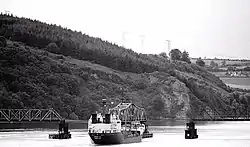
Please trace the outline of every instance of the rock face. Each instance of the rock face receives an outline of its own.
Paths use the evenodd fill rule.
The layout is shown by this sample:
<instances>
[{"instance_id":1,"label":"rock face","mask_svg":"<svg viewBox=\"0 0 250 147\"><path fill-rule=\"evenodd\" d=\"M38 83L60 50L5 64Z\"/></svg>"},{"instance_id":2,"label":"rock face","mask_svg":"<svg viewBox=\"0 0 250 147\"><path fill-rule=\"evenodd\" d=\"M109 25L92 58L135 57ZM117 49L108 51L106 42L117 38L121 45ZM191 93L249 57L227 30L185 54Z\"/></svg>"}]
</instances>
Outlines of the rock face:
<instances>
[{"instance_id":1,"label":"rock face","mask_svg":"<svg viewBox=\"0 0 250 147\"><path fill-rule=\"evenodd\" d=\"M158 95L164 100L164 105L165 117L178 118L186 118L188 110L190 109L190 106L189 101L190 101L189 97L188 92L190 92L188 88L186 87L184 83L181 82L177 79L176 78L166 74L162 73L153 73L149 75L151 80L150 83L152 85L158 84L157 88L159 91ZM160 78L163 77L164 77L164 79Z\"/></svg>"},{"instance_id":2,"label":"rock face","mask_svg":"<svg viewBox=\"0 0 250 147\"><path fill-rule=\"evenodd\" d=\"M169 87L171 87L173 92L174 98L173 102L171 104L173 109L174 108L178 110L174 111L178 113L174 114L176 117L177 118L186 118L188 110L190 110L190 101L188 93L190 92L188 88L186 87L184 83L183 83L178 80L177 80Z\"/></svg>"}]
</instances>

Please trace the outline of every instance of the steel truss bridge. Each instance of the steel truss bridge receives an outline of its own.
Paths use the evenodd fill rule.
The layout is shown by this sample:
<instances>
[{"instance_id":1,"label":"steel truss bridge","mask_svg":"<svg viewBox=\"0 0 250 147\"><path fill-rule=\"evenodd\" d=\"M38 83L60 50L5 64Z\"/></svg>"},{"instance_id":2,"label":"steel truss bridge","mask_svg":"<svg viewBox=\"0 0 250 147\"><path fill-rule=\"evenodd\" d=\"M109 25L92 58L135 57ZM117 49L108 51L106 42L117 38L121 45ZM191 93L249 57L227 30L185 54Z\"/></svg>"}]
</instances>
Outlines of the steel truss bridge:
<instances>
[{"instance_id":1,"label":"steel truss bridge","mask_svg":"<svg viewBox=\"0 0 250 147\"><path fill-rule=\"evenodd\" d=\"M212 108L208 106L204 104L200 106L203 108L196 114L199 114L195 117L190 119L192 120L195 121L250 121L250 109L246 106L243 105L235 108L230 108L226 110L224 109L210 109Z\"/></svg>"},{"instance_id":2,"label":"steel truss bridge","mask_svg":"<svg viewBox=\"0 0 250 147\"><path fill-rule=\"evenodd\" d=\"M24 122L32 122L37 121L41 122L52 121L59 121L63 119L53 108L49 109L0 109L0 123L7 123Z\"/></svg>"},{"instance_id":3,"label":"steel truss bridge","mask_svg":"<svg viewBox=\"0 0 250 147\"><path fill-rule=\"evenodd\" d=\"M139 107L132 103L125 103L123 102L119 104L115 107L109 110L110 114L118 114L120 120L123 122L137 121L145 122L146 121L146 117L145 113L146 114L144 109Z\"/></svg>"},{"instance_id":4,"label":"steel truss bridge","mask_svg":"<svg viewBox=\"0 0 250 147\"><path fill-rule=\"evenodd\" d=\"M0 109L0 123L11 123L34 122L46 122L59 121L63 120L63 119L58 112L57 112L52 108L48 109ZM250 108L246 106L241 106L234 108L230 108L226 110L224 109L212 109L208 106L203 103L200 107L200 111L197 111L196 114L197 115L192 118L191 118L187 120L198 121L250 121ZM127 103L122 103L117 106L116 107L111 109L111 113L117 113L122 121L130 121L135 120L142 121L146 121L146 119L145 110L134 105L135 104Z\"/></svg>"}]
</instances>

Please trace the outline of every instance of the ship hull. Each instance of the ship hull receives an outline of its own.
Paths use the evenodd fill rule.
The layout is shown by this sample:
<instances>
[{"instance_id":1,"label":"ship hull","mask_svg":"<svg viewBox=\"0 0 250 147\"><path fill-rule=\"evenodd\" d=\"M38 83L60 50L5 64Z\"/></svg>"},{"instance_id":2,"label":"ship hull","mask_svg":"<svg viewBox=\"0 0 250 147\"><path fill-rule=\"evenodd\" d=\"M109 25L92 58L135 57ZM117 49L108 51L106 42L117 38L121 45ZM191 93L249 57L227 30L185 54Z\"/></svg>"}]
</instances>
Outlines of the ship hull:
<instances>
[{"instance_id":1,"label":"ship hull","mask_svg":"<svg viewBox=\"0 0 250 147\"><path fill-rule=\"evenodd\" d=\"M118 132L116 133L89 133L89 135L92 141L96 144L102 145L119 144L134 143L141 142L142 138L142 136L140 135L127 135L127 133Z\"/></svg>"}]
</instances>

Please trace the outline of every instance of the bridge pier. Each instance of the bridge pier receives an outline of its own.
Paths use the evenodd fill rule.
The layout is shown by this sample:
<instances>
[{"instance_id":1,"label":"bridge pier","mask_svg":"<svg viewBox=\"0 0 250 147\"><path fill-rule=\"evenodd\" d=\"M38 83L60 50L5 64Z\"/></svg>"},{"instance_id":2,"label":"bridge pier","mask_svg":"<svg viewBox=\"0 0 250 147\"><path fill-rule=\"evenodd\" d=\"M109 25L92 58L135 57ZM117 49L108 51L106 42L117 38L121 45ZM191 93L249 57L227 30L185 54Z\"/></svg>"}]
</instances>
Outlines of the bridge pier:
<instances>
[{"instance_id":1,"label":"bridge pier","mask_svg":"<svg viewBox=\"0 0 250 147\"><path fill-rule=\"evenodd\" d=\"M186 139L194 139L198 138L197 131L197 129L195 129L195 123L192 121L188 123L186 123L185 138Z\"/></svg>"},{"instance_id":2,"label":"bridge pier","mask_svg":"<svg viewBox=\"0 0 250 147\"><path fill-rule=\"evenodd\" d=\"M49 139L70 139L71 137L71 135L68 129L69 129L68 125L69 124L64 121L66 120L61 120L63 121L60 121L59 125L59 129L58 134L49 134Z\"/></svg>"}]
</instances>

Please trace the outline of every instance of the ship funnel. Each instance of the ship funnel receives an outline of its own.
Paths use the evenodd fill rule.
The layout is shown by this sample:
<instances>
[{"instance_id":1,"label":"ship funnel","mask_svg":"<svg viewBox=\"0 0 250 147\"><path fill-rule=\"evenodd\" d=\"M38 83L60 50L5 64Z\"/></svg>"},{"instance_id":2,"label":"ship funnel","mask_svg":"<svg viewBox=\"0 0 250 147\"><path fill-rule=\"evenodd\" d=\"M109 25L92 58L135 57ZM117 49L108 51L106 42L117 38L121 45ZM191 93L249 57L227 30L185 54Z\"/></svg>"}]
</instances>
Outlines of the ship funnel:
<instances>
[{"instance_id":1,"label":"ship funnel","mask_svg":"<svg viewBox=\"0 0 250 147\"><path fill-rule=\"evenodd\" d=\"M108 114L105 114L105 123L108 124L111 122L111 117L110 116L112 115Z\"/></svg>"},{"instance_id":2,"label":"ship funnel","mask_svg":"<svg viewBox=\"0 0 250 147\"><path fill-rule=\"evenodd\" d=\"M95 123L97 123L97 114L92 114L92 121L93 125Z\"/></svg>"},{"instance_id":3,"label":"ship funnel","mask_svg":"<svg viewBox=\"0 0 250 147\"><path fill-rule=\"evenodd\" d=\"M106 112L106 105L107 107L106 103L107 105L106 99L102 99L102 105L103 103L102 112L103 110L102 114L104 115Z\"/></svg>"},{"instance_id":4,"label":"ship funnel","mask_svg":"<svg viewBox=\"0 0 250 147\"><path fill-rule=\"evenodd\" d=\"M102 103L105 108L106 105L106 99L102 99Z\"/></svg>"}]
</instances>

